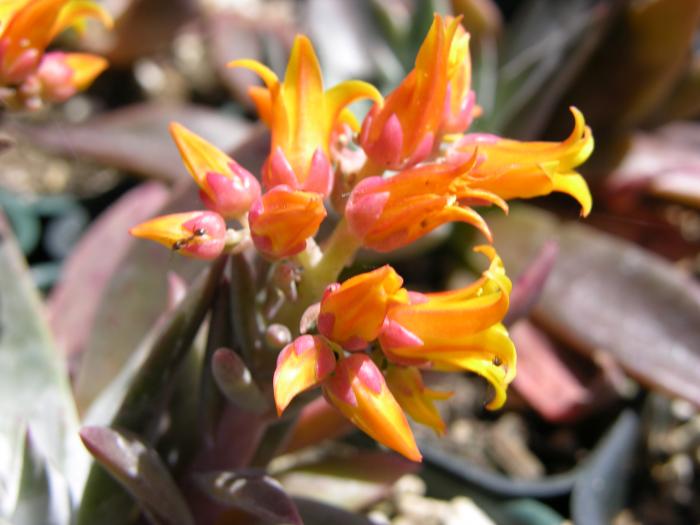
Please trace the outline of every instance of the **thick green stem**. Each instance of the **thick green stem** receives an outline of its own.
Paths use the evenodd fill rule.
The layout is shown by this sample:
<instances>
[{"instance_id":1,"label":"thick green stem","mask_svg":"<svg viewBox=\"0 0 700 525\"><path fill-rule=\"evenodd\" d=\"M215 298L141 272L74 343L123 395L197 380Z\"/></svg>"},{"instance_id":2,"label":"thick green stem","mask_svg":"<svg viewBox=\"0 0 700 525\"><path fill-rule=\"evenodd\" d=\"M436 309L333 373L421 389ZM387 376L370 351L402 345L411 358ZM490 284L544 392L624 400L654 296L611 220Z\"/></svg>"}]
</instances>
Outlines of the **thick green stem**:
<instances>
[{"instance_id":1,"label":"thick green stem","mask_svg":"<svg viewBox=\"0 0 700 525\"><path fill-rule=\"evenodd\" d=\"M296 302L285 304L276 317L275 322L282 323L289 327L294 335L298 335L298 327L301 316L310 305L319 301L327 285L336 281L343 268L352 261L356 252L360 245L360 241L349 231L346 221L342 219L325 245L322 256L312 263L305 266L304 273L298 285L298 297Z\"/></svg>"}]
</instances>

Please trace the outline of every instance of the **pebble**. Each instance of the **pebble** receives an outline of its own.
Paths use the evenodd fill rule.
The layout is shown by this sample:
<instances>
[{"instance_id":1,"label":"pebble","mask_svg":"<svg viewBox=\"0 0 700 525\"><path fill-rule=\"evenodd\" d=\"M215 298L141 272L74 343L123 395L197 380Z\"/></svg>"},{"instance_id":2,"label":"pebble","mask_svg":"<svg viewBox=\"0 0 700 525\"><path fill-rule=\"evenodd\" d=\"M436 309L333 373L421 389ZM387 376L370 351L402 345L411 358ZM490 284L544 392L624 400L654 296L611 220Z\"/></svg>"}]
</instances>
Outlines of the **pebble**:
<instances>
[{"instance_id":1,"label":"pebble","mask_svg":"<svg viewBox=\"0 0 700 525\"><path fill-rule=\"evenodd\" d=\"M392 525L494 525L493 521L469 498L462 496L456 497L449 501L438 500L413 494L403 494L398 497L396 502L399 515L391 521Z\"/></svg>"}]
</instances>

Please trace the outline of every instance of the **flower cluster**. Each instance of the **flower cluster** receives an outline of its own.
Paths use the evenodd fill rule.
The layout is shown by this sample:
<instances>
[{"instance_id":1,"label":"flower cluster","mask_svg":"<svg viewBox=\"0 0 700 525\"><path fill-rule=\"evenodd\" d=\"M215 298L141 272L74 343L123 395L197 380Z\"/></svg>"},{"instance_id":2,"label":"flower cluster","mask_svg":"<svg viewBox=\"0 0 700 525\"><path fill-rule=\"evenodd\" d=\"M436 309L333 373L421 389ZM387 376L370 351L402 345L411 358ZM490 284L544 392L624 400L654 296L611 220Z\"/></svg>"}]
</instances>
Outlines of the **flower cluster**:
<instances>
[{"instance_id":1,"label":"flower cluster","mask_svg":"<svg viewBox=\"0 0 700 525\"><path fill-rule=\"evenodd\" d=\"M416 461L421 457L405 415L442 433L445 427L433 402L451 395L427 388L421 371L473 371L487 379L495 393L487 408L502 407L516 368L515 348L502 322L508 308L511 285L500 258L490 244L476 248L491 262L480 278L466 288L438 293L418 293L403 288L403 279L388 265L333 284L360 246L385 253L407 245L447 222L463 222L475 226L490 243L493 234L475 207L494 205L508 212L507 200L564 192L577 199L585 216L591 209L591 196L584 180L575 170L593 151L593 138L580 112L573 107L574 130L563 142L520 142L466 131L480 112L470 81L469 36L456 18L437 15L418 53L414 67L399 86L385 98L372 86L360 81L345 82L325 91L314 48L306 37L297 35L283 81L264 65L252 60L236 60L229 65L257 72L264 84L249 90L261 119L271 131L271 148L259 179L212 145L177 123L170 128L187 168L199 187L205 210L159 217L131 229L133 235L157 241L182 254L207 259L252 248L279 268L295 267L292 293L282 293L289 301L277 309L260 308L260 316L268 325L284 323L296 337L280 351L272 385L279 414L302 392L320 386L326 399L359 428L383 444ZM331 203L339 217L333 233L319 246L314 239ZM361 124L346 107L360 98L374 102ZM272 271L265 290L279 286L279 272Z\"/></svg>"},{"instance_id":2,"label":"flower cluster","mask_svg":"<svg viewBox=\"0 0 700 525\"><path fill-rule=\"evenodd\" d=\"M97 18L104 26L111 27L112 19L104 9L94 2L73 0L8 0L0 4L0 100L6 107L36 109L46 102L62 102L89 86L92 82L107 66L107 61L102 57L85 53L72 53L57 51L46 52L46 48L58 34L69 28L81 31L87 18Z\"/></svg>"},{"instance_id":3,"label":"flower cluster","mask_svg":"<svg viewBox=\"0 0 700 525\"><path fill-rule=\"evenodd\" d=\"M477 249L489 257L490 265L479 280L465 288L448 292L423 294L409 291L402 287L403 280L389 265L328 286L321 301L317 323L320 336L303 335L283 349L279 356L273 383L277 409L280 414L299 392L321 385L328 401L370 436L414 460L421 458L403 411L418 422L430 426L438 433L443 433L445 428L432 400L448 398L451 394L430 390L423 384L420 369L448 370L466 370L482 374L492 385L496 393L488 408L498 408L504 404L506 387L515 375L515 348L501 322L507 311L511 284L495 251L488 245Z\"/></svg>"}]
</instances>

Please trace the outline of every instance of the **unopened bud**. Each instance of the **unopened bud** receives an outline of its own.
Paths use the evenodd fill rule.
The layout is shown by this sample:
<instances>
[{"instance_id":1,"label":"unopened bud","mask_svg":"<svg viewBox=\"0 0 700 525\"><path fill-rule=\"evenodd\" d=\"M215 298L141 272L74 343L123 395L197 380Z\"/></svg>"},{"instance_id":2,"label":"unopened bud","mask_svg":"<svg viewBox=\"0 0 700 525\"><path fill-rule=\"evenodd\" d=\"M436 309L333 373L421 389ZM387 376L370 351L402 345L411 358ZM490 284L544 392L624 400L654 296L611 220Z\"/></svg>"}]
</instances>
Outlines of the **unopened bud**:
<instances>
[{"instance_id":1,"label":"unopened bud","mask_svg":"<svg viewBox=\"0 0 700 525\"><path fill-rule=\"evenodd\" d=\"M270 325L269 325L265 331L265 341L270 348L276 349L280 349L291 342L292 336L290 329L284 325L275 323Z\"/></svg>"},{"instance_id":2,"label":"unopened bud","mask_svg":"<svg viewBox=\"0 0 700 525\"><path fill-rule=\"evenodd\" d=\"M130 233L137 237L152 240L182 254L202 259L214 259L222 252L225 244L226 226L222 217L214 212L202 211L195 211L168 215L155 218L130 229Z\"/></svg>"}]
</instances>

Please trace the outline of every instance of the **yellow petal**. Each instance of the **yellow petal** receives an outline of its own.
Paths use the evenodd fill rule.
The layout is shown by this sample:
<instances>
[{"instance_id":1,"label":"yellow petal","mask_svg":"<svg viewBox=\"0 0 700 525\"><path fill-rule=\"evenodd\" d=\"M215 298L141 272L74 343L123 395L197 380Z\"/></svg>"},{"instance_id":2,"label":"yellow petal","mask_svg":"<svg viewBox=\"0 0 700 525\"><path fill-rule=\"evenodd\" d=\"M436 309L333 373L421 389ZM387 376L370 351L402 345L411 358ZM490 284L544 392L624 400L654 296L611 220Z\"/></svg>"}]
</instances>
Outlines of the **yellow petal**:
<instances>
[{"instance_id":1,"label":"yellow petal","mask_svg":"<svg viewBox=\"0 0 700 525\"><path fill-rule=\"evenodd\" d=\"M200 187L206 191L206 173L211 172L222 174L230 174L232 160L229 156L207 141L178 123L172 122L169 127L170 132L176 144L188 171Z\"/></svg>"},{"instance_id":2,"label":"yellow petal","mask_svg":"<svg viewBox=\"0 0 700 525\"><path fill-rule=\"evenodd\" d=\"M415 367L391 366L386 370L386 382L398 403L414 421L432 428L439 435L444 435L446 426L432 401L436 399L446 399L452 396L452 392L438 392L425 387L419 370Z\"/></svg>"},{"instance_id":3,"label":"yellow petal","mask_svg":"<svg viewBox=\"0 0 700 525\"><path fill-rule=\"evenodd\" d=\"M61 11L59 16L50 31L51 40L61 32L66 29L72 27L81 33L84 29L84 23L87 18L94 18L101 22L106 28L111 29L113 26L113 20L110 14L103 7L96 3L88 0L73 0L66 5Z\"/></svg>"},{"instance_id":4,"label":"yellow petal","mask_svg":"<svg viewBox=\"0 0 700 525\"><path fill-rule=\"evenodd\" d=\"M282 413L292 400L300 393L320 384L335 368L335 358L328 344L321 336L302 335L283 349L278 356L276 368L273 379L274 396L278 414Z\"/></svg>"},{"instance_id":5,"label":"yellow petal","mask_svg":"<svg viewBox=\"0 0 700 525\"><path fill-rule=\"evenodd\" d=\"M416 443L403 411L389 389L380 371L366 354L354 354L338 362L335 373L329 377L324 386L324 392L328 401L332 404L347 418L360 429L379 442L403 455L413 461L421 461L422 457Z\"/></svg>"},{"instance_id":6,"label":"yellow petal","mask_svg":"<svg viewBox=\"0 0 700 525\"><path fill-rule=\"evenodd\" d=\"M31 0L6 0L0 3L0 37L4 31L10 20L15 14L17 12L27 4Z\"/></svg>"},{"instance_id":7,"label":"yellow petal","mask_svg":"<svg viewBox=\"0 0 700 525\"><path fill-rule=\"evenodd\" d=\"M369 83L357 80L351 80L339 84L328 90L325 94L325 108L327 123L328 126L332 126L339 118L342 110L355 101L363 99L369 99L379 104L383 103L383 98L379 91Z\"/></svg>"},{"instance_id":8,"label":"yellow petal","mask_svg":"<svg viewBox=\"0 0 700 525\"><path fill-rule=\"evenodd\" d=\"M353 132L358 132L360 129L360 124L353 112L349 108L344 108L341 112L338 118L339 124L347 124Z\"/></svg>"},{"instance_id":9,"label":"yellow petal","mask_svg":"<svg viewBox=\"0 0 700 525\"><path fill-rule=\"evenodd\" d=\"M258 74L265 84L270 91L279 84L279 80L276 74L269 68L263 64L255 60L249 59L240 59L231 61L227 65L227 67L240 67L248 69Z\"/></svg>"},{"instance_id":10,"label":"yellow petal","mask_svg":"<svg viewBox=\"0 0 700 525\"><path fill-rule=\"evenodd\" d=\"M552 191L561 192L570 195L578 201L581 206L581 215L584 217L588 216L592 208L592 197L588 186L584 178L576 172L566 174L561 174L557 173L552 175L552 182L553 186Z\"/></svg>"},{"instance_id":11,"label":"yellow petal","mask_svg":"<svg viewBox=\"0 0 700 525\"><path fill-rule=\"evenodd\" d=\"M95 55L83 53L64 53L64 62L72 69L73 75L70 81L77 90L83 90L90 86L96 77L106 69L109 64L107 60L102 57Z\"/></svg>"},{"instance_id":12,"label":"yellow petal","mask_svg":"<svg viewBox=\"0 0 700 525\"><path fill-rule=\"evenodd\" d=\"M224 220L217 213L206 211L194 211L160 216L138 225L130 229L129 233L136 237L154 241L182 254L202 259L214 259L222 252L225 243L226 227Z\"/></svg>"}]
</instances>

